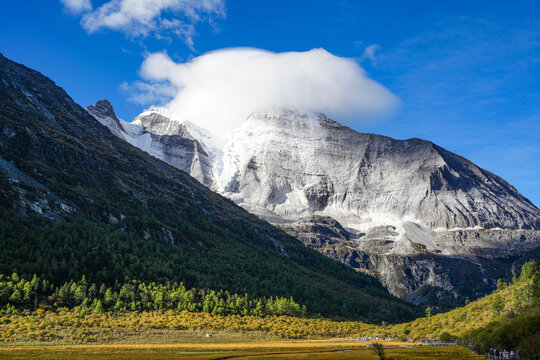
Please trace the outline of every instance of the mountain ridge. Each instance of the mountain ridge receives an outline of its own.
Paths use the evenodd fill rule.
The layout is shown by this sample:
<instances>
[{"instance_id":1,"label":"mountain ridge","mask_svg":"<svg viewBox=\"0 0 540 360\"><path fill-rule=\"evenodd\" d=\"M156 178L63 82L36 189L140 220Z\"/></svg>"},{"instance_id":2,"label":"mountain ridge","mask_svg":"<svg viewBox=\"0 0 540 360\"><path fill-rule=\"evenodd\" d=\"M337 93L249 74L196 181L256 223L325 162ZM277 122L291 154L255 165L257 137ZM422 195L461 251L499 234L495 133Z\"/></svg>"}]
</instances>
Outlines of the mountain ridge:
<instances>
[{"instance_id":1,"label":"mountain ridge","mask_svg":"<svg viewBox=\"0 0 540 360\"><path fill-rule=\"evenodd\" d=\"M305 247L295 239L235 205L229 200L209 190L187 174L144 152L116 136L75 102L51 80L37 72L0 56L0 259L0 273L9 274L15 272L30 279L35 274L57 284L87 276L91 282L112 284L129 279L151 282L184 282L185 286L248 293L253 296L290 296L314 313L366 319L394 321L413 314L413 307L390 295L376 279L362 275Z\"/></svg>"},{"instance_id":2,"label":"mountain ridge","mask_svg":"<svg viewBox=\"0 0 540 360\"><path fill-rule=\"evenodd\" d=\"M418 139L398 140L381 135L358 133L321 114L300 114L294 111L274 110L253 113L240 127L230 133L219 153L214 151L213 180L209 187L253 213L280 227L312 247L359 270L364 270L377 275L395 295L421 301L419 293L432 286L440 287L447 299L475 298L492 290L498 277L504 277L527 258L540 246L540 210L506 181L466 159L426 140ZM467 268L474 284L449 272L460 267ZM321 217L334 219L338 224L326 221L308 227L303 222ZM486 277L484 269L491 266L496 270ZM347 228L347 235L339 232L339 227ZM325 236L324 232L338 236Z\"/></svg>"}]
</instances>

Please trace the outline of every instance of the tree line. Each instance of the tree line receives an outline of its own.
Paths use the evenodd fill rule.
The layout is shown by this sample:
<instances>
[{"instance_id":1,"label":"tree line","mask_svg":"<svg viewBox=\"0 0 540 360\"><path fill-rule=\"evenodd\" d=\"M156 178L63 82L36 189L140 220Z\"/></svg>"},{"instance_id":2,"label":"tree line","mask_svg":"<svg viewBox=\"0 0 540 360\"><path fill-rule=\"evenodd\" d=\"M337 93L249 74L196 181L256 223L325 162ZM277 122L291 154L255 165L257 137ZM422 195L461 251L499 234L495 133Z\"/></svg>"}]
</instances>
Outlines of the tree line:
<instances>
[{"instance_id":1,"label":"tree line","mask_svg":"<svg viewBox=\"0 0 540 360\"><path fill-rule=\"evenodd\" d=\"M271 225L263 224L259 229L252 226L242 226L241 222L229 220L230 226L234 228L234 237L220 237L216 235L200 234L185 243L172 244L146 240L122 229L80 218L65 217L55 223L39 218L26 218L14 216L4 209L0 200L0 274L10 274L14 272L26 279L32 279L33 273L57 286L71 280L79 281L85 274L87 281L112 287L117 280L123 283L130 279L136 279L145 283L158 282L183 283L187 289L222 289L239 294L247 293L253 297L262 298L291 297L298 303L306 306L310 312L326 316L375 322L383 321L394 322L414 318L416 308L390 295L377 279L356 272L283 235L279 240L286 248L287 256L278 254L272 242L254 246L255 233L271 234ZM156 228L152 220L143 216L133 219L126 227L135 227L141 230ZM267 238L277 239L274 235Z\"/></svg>"},{"instance_id":2,"label":"tree line","mask_svg":"<svg viewBox=\"0 0 540 360\"><path fill-rule=\"evenodd\" d=\"M30 281L20 277L16 272L11 275L0 275L0 306L3 313L11 313L17 309L37 310L39 305L47 305L56 308L60 307L89 309L95 313L102 313L108 311L120 312L129 311L155 311L172 310L209 313L217 315L246 315L255 316L280 315L303 316L307 315L307 309L296 302L292 298L278 297L253 297L247 294L241 295L221 290L217 291L213 290L196 288L187 289L183 283L163 284L141 282L136 280L128 281L122 284L117 282L112 286L101 284L89 283L84 275L79 281L68 281L59 286L55 286L47 280L34 275Z\"/></svg>"}]
</instances>

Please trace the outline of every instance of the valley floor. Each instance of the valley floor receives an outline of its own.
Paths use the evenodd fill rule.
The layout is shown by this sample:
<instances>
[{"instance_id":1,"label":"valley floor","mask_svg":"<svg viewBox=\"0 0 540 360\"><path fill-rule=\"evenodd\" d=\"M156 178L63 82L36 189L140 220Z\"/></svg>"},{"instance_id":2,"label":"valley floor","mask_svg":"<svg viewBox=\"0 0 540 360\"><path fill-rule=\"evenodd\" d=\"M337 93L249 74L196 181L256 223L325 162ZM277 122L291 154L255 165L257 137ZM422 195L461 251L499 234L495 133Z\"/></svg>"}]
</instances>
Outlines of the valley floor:
<instances>
[{"instance_id":1,"label":"valley floor","mask_svg":"<svg viewBox=\"0 0 540 360\"><path fill-rule=\"evenodd\" d=\"M540 263L527 263L523 267L520 277L507 284L500 280L499 289L489 295L449 312L426 316L407 323L380 325L315 317L228 315L219 315L210 313L167 310L141 311L105 311L98 305L81 305L71 309L47 306L39 307L36 311L16 308L8 303L0 312L0 359L169 359L176 358L199 359L377 359L367 341L354 341L358 338L375 338L395 341L382 341L388 359L485 359L485 355L476 355L467 348L460 346L420 346L422 340L436 340L469 344L476 352L485 354L492 348L519 351L523 359L536 359L540 345Z\"/></svg>"},{"instance_id":2,"label":"valley floor","mask_svg":"<svg viewBox=\"0 0 540 360\"><path fill-rule=\"evenodd\" d=\"M205 343L145 344L89 345L20 346L3 346L0 350L0 359L69 359L73 360L140 359L164 360L169 359L313 359L374 359L378 358L368 346L368 342L360 342L348 339L331 339L327 340L265 341L230 342L222 343L209 341ZM466 348L461 346L420 346L418 344L382 341L388 357L394 359L450 359L454 360L463 359L485 359L485 355L476 355Z\"/></svg>"}]
</instances>

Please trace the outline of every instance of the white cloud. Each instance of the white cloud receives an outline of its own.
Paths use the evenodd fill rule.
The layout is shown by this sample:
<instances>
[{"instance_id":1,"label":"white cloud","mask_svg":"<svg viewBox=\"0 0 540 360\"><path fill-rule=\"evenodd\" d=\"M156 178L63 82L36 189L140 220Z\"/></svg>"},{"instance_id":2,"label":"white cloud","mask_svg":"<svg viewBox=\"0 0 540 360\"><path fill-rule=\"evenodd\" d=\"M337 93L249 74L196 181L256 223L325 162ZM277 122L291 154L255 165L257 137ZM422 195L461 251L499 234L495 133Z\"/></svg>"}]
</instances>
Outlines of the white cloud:
<instances>
[{"instance_id":1,"label":"white cloud","mask_svg":"<svg viewBox=\"0 0 540 360\"><path fill-rule=\"evenodd\" d=\"M165 105L166 101L174 96L178 93L176 87L165 83L156 83L152 84L140 81L136 81L130 84L125 82L120 85L120 90L121 90L128 95L130 101L139 104L146 105L144 104Z\"/></svg>"},{"instance_id":2,"label":"white cloud","mask_svg":"<svg viewBox=\"0 0 540 360\"><path fill-rule=\"evenodd\" d=\"M251 112L271 108L286 108L307 112L312 111L324 113L332 117L345 122L370 120L390 114L399 105L399 100L384 87L368 77L364 70L353 60L335 56L322 49L315 49L304 52L293 52L277 53L251 48L231 48L208 53L184 63L176 63L164 53L155 53L148 56L142 64L140 73L145 80L153 82L150 88L170 85L176 89L176 94L168 104L169 109L181 116L195 122L213 132L219 133L230 130L240 125ZM160 92L153 90L154 94Z\"/></svg>"},{"instance_id":3,"label":"white cloud","mask_svg":"<svg viewBox=\"0 0 540 360\"><path fill-rule=\"evenodd\" d=\"M122 32L130 37L145 37L152 33L159 38L167 38L169 34L175 34L185 42L193 50L193 37L195 33L194 24L207 20L211 21L213 16L221 17L225 16L225 9L224 0L110 0L93 11L89 0L61 0L66 7L77 13L85 12L81 20L81 24L86 31L91 34L106 29Z\"/></svg>"},{"instance_id":4,"label":"white cloud","mask_svg":"<svg viewBox=\"0 0 540 360\"><path fill-rule=\"evenodd\" d=\"M372 65L376 65L377 61L376 57L376 53L380 48L381 47L377 44L373 44L366 47L363 54L361 58L361 60L368 59L371 61Z\"/></svg>"},{"instance_id":5,"label":"white cloud","mask_svg":"<svg viewBox=\"0 0 540 360\"><path fill-rule=\"evenodd\" d=\"M92 9L91 1L89 0L60 0L64 5L65 8L70 12L74 14L79 14L83 12L91 11Z\"/></svg>"}]
</instances>

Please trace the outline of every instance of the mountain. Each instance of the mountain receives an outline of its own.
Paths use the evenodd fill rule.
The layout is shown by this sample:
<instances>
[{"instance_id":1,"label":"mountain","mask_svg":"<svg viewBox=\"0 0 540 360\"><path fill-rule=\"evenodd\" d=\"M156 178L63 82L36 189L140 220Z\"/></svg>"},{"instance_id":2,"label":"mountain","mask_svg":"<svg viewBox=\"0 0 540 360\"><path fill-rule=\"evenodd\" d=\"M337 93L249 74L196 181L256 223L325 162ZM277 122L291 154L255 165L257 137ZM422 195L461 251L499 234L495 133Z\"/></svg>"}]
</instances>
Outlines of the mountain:
<instances>
[{"instance_id":1,"label":"mountain","mask_svg":"<svg viewBox=\"0 0 540 360\"><path fill-rule=\"evenodd\" d=\"M76 103L52 81L39 73L0 56L0 259L0 274L14 273L29 278L34 274L57 285L86 276L89 282L111 285L132 280L162 283L183 282L185 286L228 291L251 296L292 297L312 313L377 321L394 321L412 317L414 308L389 294L376 279L357 272L306 247L302 243L212 191L184 172L132 146L130 141L150 152L160 150L165 160L185 165L190 169L203 168L203 159L209 156L202 149L202 142L183 133L171 135L146 133L144 126L151 124L156 132L161 120L153 115L138 124L127 124L117 119L109 103L101 102L91 108L98 121ZM175 127L175 132L188 131L188 125Z\"/></svg>"},{"instance_id":2,"label":"mountain","mask_svg":"<svg viewBox=\"0 0 540 360\"><path fill-rule=\"evenodd\" d=\"M133 145L181 170L185 171L205 185L211 185L211 174L212 160L200 142L190 134L195 133L199 139L210 139L211 135L190 122L171 121L172 114L163 109L159 109L141 114L131 123L118 119L110 103L106 100L100 100L95 105L85 108L89 113L102 124L109 128L112 133ZM206 149L210 148L210 144L206 144Z\"/></svg>"},{"instance_id":3,"label":"mountain","mask_svg":"<svg viewBox=\"0 0 540 360\"><path fill-rule=\"evenodd\" d=\"M224 149L224 166L227 170L219 179L218 190L239 201L255 211L270 210L279 217L292 219L318 214L334 217L345 226L358 229L372 228L376 224L400 225L409 220L432 229L472 228L478 226L485 228L529 228L540 227L540 211L505 181L468 161L429 142L417 139L401 141L378 135L358 133L322 115L304 115L293 112L275 111L251 115L242 126L231 135L231 139Z\"/></svg>"},{"instance_id":4,"label":"mountain","mask_svg":"<svg viewBox=\"0 0 540 360\"><path fill-rule=\"evenodd\" d=\"M503 179L428 141L418 139L398 140L379 135L359 133L336 122L321 114L304 114L293 111L273 110L251 114L241 126L222 139L217 137L209 141L208 136L200 141L214 145L190 158L204 160L206 171L202 183L253 213L280 227L309 246L356 269L376 274L395 295L417 302L460 302L486 294L494 288L497 278L506 276L528 259L537 257L540 246L540 210ZM167 136L186 136L171 129L190 122L173 116L168 117L162 109L151 109L134 120L141 125L141 117L160 116L160 128L169 130ZM192 124L188 136L197 139L201 130ZM155 147L168 143L166 138L154 137ZM154 124L143 125L144 133L153 133ZM191 174L189 165L177 167ZM158 157L176 166L161 153Z\"/></svg>"}]
</instances>

